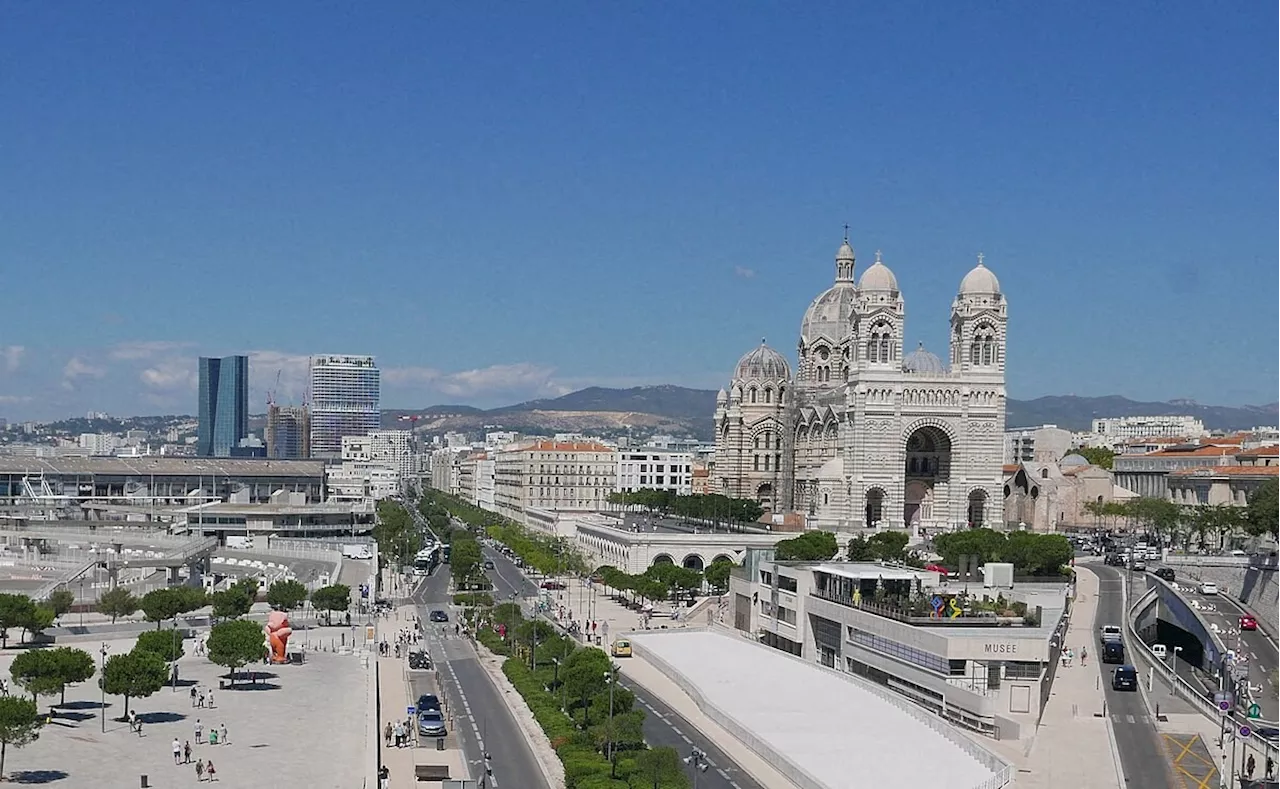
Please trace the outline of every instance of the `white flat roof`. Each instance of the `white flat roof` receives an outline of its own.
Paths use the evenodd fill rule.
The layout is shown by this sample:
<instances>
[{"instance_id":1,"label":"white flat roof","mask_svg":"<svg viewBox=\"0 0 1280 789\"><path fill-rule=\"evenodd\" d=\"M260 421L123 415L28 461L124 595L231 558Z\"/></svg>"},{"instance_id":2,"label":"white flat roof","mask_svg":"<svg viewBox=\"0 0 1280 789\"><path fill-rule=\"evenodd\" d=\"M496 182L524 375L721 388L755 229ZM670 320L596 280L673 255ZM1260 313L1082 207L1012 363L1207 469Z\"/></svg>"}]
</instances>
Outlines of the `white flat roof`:
<instances>
[{"instance_id":1,"label":"white flat roof","mask_svg":"<svg viewBox=\"0 0 1280 789\"><path fill-rule=\"evenodd\" d=\"M705 702L738 722L756 738L830 789L915 789L926 784L932 789L972 789L992 777L994 772L928 724L875 693L841 677L744 639L709 631L635 632L629 638L643 650L665 662L700 690Z\"/></svg>"},{"instance_id":2,"label":"white flat roof","mask_svg":"<svg viewBox=\"0 0 1280 789\"><path fill-rule=\"evenodd\" d=\"M886 580L908 580L919 579L927 581L931 580L938 575L929 571L869 563L845 562L821 563L808 569L853 579L865 579L878 578ZM780 565L778 569L786 569L786 565Z\"/></svg>"}]
</instances>

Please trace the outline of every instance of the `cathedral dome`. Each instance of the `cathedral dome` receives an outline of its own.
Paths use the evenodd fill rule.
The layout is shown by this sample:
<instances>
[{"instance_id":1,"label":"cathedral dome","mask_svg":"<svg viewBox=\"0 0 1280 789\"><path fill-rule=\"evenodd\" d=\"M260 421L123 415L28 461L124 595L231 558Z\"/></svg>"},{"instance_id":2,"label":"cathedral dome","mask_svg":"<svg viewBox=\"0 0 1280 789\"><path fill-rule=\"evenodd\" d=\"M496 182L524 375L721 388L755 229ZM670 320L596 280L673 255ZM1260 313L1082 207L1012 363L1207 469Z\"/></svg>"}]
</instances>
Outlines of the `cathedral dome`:
<instances>
[{"instance_id":1,"label":"cathedral dome","mask_svg":"<svg viewBox=\"0 0 1280 789\"><path fill-rule=\"evenodd\" d=\"M878 254L876 262L863 273L857 287L862 291L898 291L898 284L896 278L892 271L880 261Z\"/></svg>"},{"instance_id":2,"label":"cathedral dome","mask_svg":"<svg viewBox=\"0 0 1280 789\"><path fill-rule=\"evenodd\" d=\"M941 374L948 372L946 366L938 356L924 349L922 342L918 348L906 356L903 361L903 370L910 373Z\"/></svg>"},{"instance_id":3,"label":"cathedral dome","mask_svg":"<svg viewBox=\"0 0 1280 789\"><path fill-rule=\"evenodd\" d=\"M837 251L836 260L839 262L844 262L846 261L851 263L855 261L855 256L854 251L847 239L845 239Z\"/></svg>"},{"instance_id":4,"label":"cathedral dome","mask_svg":"<svg viewBox=\"0 0 1280 789\"><path fill-rule=\"evenodd\" d=\"M761 379L766 380L790 380L790 371L788 362L780 353L766 345L763 340L761 344L746 354L739 360L734 376L735 380Z\"/></svg>"},{"instance_id":5,"label":"cathedral dome","mask_svg":"<svg viewBox=\"0 0 1280 789\"><path fill-rule=\"evenodd\" d=\"M971 294L987 295L1000 293L1000 285L995 275L983 265L980 255L979 264L963 278L959 291L960 295Z\"/></svg>"},{"instance_id":6,"label":"cathedral dome","mask_svg":"<svg viewBox=\"0 0 1280 789\"><path fill-rule=\"evenodd\" d=\"M806 311L802 320L801 333L802 340L806 343L810 343L820 336L824 336L834 343L840 343L851 331L850 319L857 297L857 290L852 281L837 281L837 283L814 299Z\"/></svg>"},{"instance_id":7,"label":"cathedral dome","mask_svg":"<svg viewBox=\"0 0 1280 789\"><path fill-rule=\"evenodd\" d=\"M1058 465L1062 468L1082 467L1091 465L1089 461L1081 455L1076 453L1072 453L1067 455L1060 460Z\"/></svg>"}]
</instances>

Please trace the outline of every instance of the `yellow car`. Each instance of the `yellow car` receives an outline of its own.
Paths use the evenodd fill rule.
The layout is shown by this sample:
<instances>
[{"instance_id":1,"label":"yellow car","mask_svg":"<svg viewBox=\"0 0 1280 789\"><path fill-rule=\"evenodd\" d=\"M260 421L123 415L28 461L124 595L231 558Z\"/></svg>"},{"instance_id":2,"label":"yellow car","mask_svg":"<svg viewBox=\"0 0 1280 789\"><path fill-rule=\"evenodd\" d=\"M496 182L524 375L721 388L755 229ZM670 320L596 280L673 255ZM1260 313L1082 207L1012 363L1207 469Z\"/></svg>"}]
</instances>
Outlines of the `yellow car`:
<instances>
[{"instance_id":1,"label":"yellow car","mask_svg":"<svg viewBox=\"0 0 1280 789\"><path fill-rule=\"evenodd\" d=\"M611 646L611 652L613 657L632 657L632 648L630 642L624 639L618 639L613 642Z\"/></svg>"}]
</instances>

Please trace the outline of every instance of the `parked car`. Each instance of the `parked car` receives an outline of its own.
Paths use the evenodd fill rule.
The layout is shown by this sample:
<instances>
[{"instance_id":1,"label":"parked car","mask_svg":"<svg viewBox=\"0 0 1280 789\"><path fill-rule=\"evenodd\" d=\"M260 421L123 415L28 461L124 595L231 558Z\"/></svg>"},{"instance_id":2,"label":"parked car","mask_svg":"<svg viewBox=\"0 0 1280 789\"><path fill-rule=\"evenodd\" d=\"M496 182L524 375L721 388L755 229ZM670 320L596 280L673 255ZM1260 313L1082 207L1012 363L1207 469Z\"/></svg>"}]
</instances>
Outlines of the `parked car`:
<instances>
[{"instance_id":1,"label":"parked car","mask_svg":"<svg viewBox=\"0 0 1280 789\"><path fill-rule=\"evenodd\" d=\"M483 565L485 570L491 570L495 569L495 563L491 560L485 560Z\"/></svg>"},{"instance_id":2,"label":"parked car","mask_svg":"<svg viewBox=\"0 0 1280 789\"><path fill-rule=\"evenodd\" d=\"M1138 688L1138 681L1136 669L1133 665L1121 665L1113 671L1112 685L1114 690L1136 691Z\"/></svg>"},{"instance_id":3,"label":"parked car","mask_svg":"<svg viewBox=\"0 0 1280 789\"><path fill-rule=\"evenodd\" d=\"M446 723L440 710L428 710L419 714L418 719L418 728L420 736L435 737L444 737L448 734Z\"/></svg>"},{"instance_id":4,"label":"parked car","mask_svg":"<svg viewBox=\"0 0 1280 789\"><path fill-rule=\"evenodd\" d=\"M1130 564L1130 569L1137 571L1144 571L1146 568L1145 560L1141 558L1134 558Z\"/></svg>"},{"instance_id":5,"label":"parked car","mask_svg":"<svg viewBox=\"0 0 1280 789\"><path fill-rule=\"evenodd\" d=\"M563 590L567 588L567 586L564 582L556 580L546 580L541 583L541 588L549 590Z\"/></svg>"},{"instance_id":6,"label":"parked car","mask_svg":"<svg viewBox=\"0 0 1280 789\"><path fill-rule=\"evenodd\" d=\"M1204 581L1199 584L1199 593L1203 595L1218 595L1218 588L1216 583Z\"/></svg>"},{"instance_id":7,"label":"parked car","mask_svg":"<svg viewBox=\"0 0 1280 789\"><path fill-rule=\"evenodd\" d=\"M1244 615L1239 618L1239 629L1243 631L1256 631L1258 627L1257 620L1252 616L1248 615Z\"/></svg>"},{"instance_id":8,"label":"parked car","mask_svg":"<svg viewBox=\"0 0 1280 789\"><path fill-rule=\"evenodd\" d=\"M423 694L418 697L415 707L419 713L430 710L441 710L441 705L438 696L431 694Z\"/></svg>"},{"instance_id":9,"label":"parked car","mask_svg":"<svg viewBox=\"0 0 1280 789\"><path fill-rule=\"evenodd\" d=\"M436 609L430 612L429 617L429 621L437 623L447 623L449 620L449 616L445 611Z\"/></svg>"},{"instance_id":10,"label":"parked car","mask_svg":"<svg viewBox=\"0 0 1280 789\"><path fill-rule=\"evenodd\" d=\"M1155 570L1154 575L1163 580L1170 582L1174 581L1175 577L1175 571L1167 567L1162 567Z\"/></svg>"}]
</instances>

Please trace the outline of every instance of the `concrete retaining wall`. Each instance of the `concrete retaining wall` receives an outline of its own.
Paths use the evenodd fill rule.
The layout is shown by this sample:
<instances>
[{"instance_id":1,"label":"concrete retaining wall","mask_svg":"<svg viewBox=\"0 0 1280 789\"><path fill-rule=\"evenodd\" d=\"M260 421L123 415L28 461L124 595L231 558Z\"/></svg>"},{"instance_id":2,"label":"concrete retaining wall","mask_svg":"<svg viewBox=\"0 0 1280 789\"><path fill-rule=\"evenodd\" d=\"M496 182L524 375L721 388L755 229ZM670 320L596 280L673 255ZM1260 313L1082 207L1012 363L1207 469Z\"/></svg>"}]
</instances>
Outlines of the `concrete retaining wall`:
<instances>
[{"instance_id":1,"label":"concrete retaining wall","mask_svg":"<svg viewBox=\"0 0 1280 789\"><path fill-rule=\"evenodd\" d=\"M1239 600L1246 605L1257 618L1261 627L1274 639L1280 631L1280 585L1277 578L1277 571L1269 568L1249 567L1225 567L1176 565L1172 566L1177 574L1176 580L1186 578L1216 583L1221 591Z\"/></svg>"}]
</instances>

